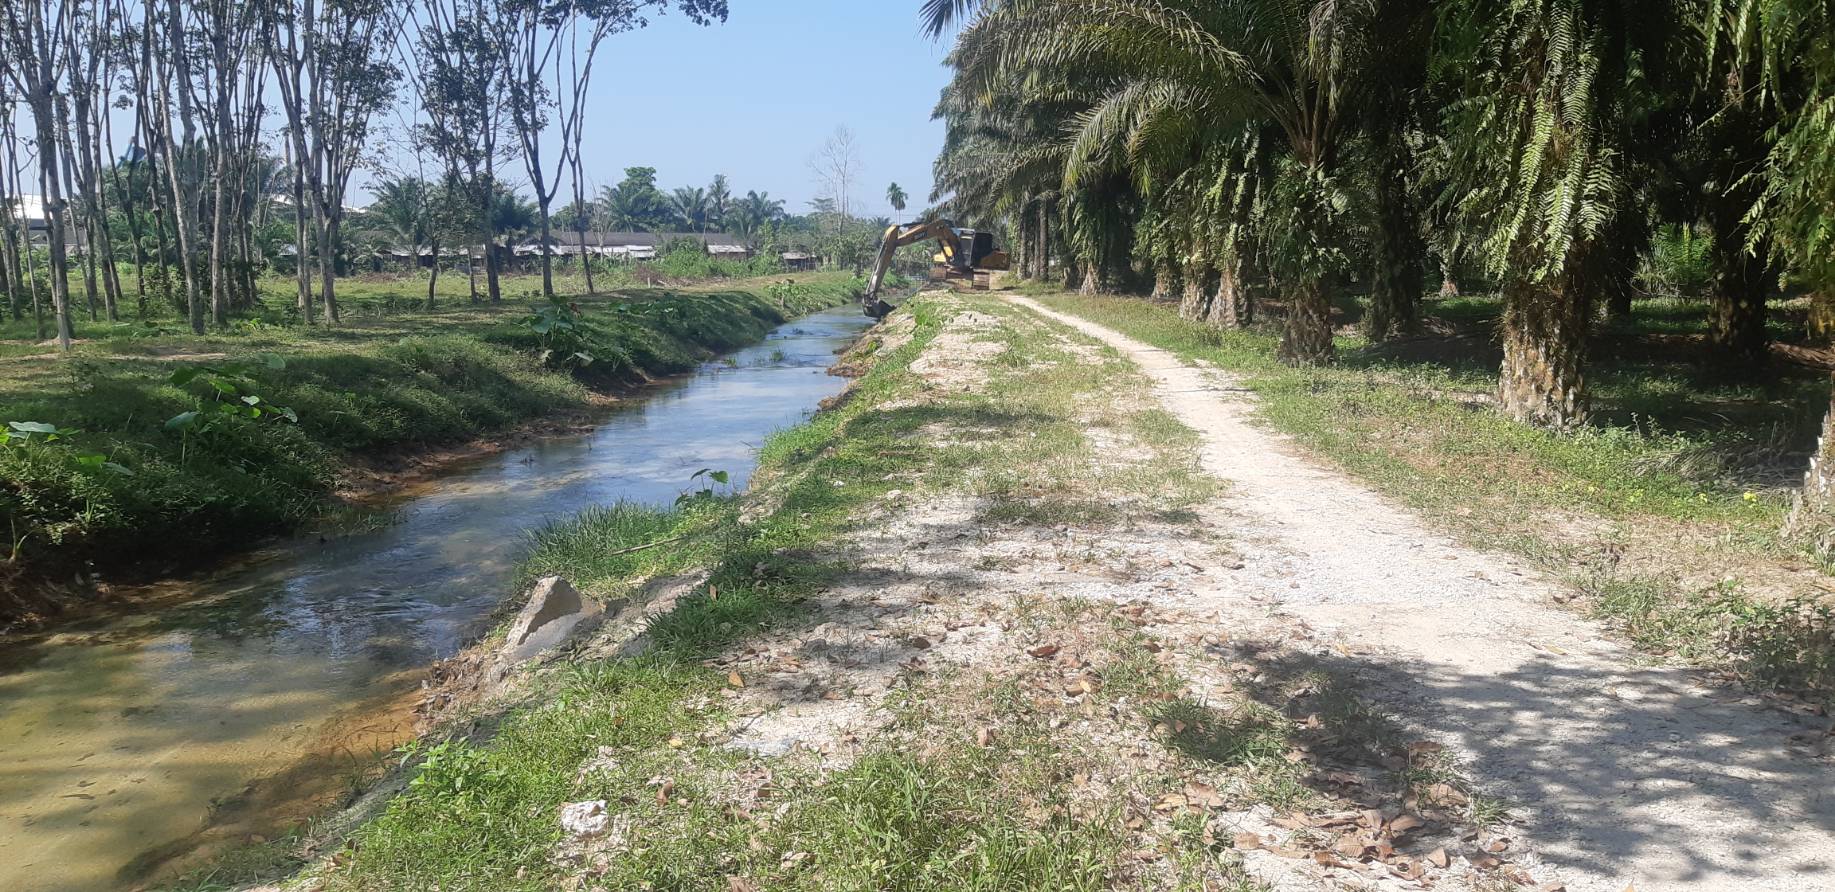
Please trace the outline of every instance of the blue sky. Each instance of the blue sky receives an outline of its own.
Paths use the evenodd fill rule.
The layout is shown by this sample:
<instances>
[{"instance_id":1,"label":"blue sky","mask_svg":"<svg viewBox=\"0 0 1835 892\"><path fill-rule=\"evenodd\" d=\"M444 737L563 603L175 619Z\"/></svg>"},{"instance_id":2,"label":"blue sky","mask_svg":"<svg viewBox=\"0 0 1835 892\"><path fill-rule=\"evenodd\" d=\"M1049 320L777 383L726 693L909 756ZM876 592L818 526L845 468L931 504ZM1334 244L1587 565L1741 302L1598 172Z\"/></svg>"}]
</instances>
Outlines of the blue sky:
<instances>
[{"instance_id":1,"label":"blue sky","mask_svg":"<svg viewBox=\"0 0 1835 892\"><path fill-rule=\"evenodd\" d=\"M626 166L655 166L660 186L704 185L717 173L725 173L739 195L752 188L787 200L787 210L799 214L819 191L807 160L839 125L853 130L865 166L856 213L895 216L883 196L887 185L895 180L910 194L913 208L926 206L932 184L931 169L944 129L929 116L948 77L942 63L949 47L919 34L919 0L731 0L729 22L701 29L677 13L653 21L649 29L608 38L595 65L584 148L589 186L616 183ZM519 159L506 167L506 174L521 170Z\"/></svg>"}]
</instances>

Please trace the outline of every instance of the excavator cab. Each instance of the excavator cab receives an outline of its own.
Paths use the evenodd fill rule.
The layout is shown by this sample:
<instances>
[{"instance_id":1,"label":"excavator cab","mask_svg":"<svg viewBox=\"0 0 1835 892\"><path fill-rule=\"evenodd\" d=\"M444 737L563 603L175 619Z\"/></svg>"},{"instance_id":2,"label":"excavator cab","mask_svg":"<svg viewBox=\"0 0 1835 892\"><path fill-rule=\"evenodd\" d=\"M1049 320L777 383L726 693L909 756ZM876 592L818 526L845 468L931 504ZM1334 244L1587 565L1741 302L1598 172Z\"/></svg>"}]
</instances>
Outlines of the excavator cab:
<instances>
[{"instance_id":1,"label":"excavator cab","mask_svg":"<svg viewBox=\"0 0 1835 892\"><path fill-rule=\"evenodd\" d=\"M870 317L881 318L894 308L881 299L878 294L898 248L933 238L941 248L933 258L932 280L967 280L972 288L986 290L992 272L1009 269L1010 259L1006 253L998 250L993 232L956 228L947 219L891 226L887 229L866 291L862 296L865 312Z\"/></svg>"}]
</instances>

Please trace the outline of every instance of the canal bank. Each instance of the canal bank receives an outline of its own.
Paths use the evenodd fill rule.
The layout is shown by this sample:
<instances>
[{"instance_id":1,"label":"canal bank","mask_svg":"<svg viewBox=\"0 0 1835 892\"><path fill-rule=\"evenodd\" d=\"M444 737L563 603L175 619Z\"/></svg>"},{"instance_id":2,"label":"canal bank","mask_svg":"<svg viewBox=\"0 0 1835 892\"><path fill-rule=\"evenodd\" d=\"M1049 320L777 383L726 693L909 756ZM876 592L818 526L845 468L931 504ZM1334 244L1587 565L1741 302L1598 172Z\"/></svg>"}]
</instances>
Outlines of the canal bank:
<instances>
[{"instance_id":1,"label":"canal bank","mask_svg":"<svg viewBox=\"0 0 1835 892\"><path fill-rule=\"evenodd\" d=\"M842 387L825 369L867 322L850 307L783 324L759 344L704 365L690 376L661 383L615 408L589 433L543 439L453 468L441 481L412 488L386 509L396 522L372 531L331 539L288 540L197 582L192 596L152 614L95 618L9 647L6 673L0 676L0 750L20 780L0 795L0 819L9 827L0 848L0 875L10 887L69 891L116 888L187 854L179 843L232 815L251 790L276 786L324 797L326 774L360 774L413 732L411 718L398 707L419 688L422 668L475 638L512 584L528 531L593 505L624 501L666 505L691 486L694 472L711 467L741 487L766 434L799 420ZM235 825L246 841L280 831L253 821ZM293 773L302 761L318 763L308 779Z\"/></svg>"}]
</instances>

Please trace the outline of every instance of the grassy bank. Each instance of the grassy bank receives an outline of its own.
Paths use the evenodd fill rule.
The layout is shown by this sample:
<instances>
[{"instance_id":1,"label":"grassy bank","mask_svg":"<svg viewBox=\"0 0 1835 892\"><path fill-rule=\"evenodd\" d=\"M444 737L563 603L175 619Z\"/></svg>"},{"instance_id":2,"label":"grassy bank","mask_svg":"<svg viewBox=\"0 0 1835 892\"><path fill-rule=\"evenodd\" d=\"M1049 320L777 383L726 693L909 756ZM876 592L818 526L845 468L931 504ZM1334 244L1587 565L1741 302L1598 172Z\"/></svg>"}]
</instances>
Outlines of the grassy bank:
<instances>
[{"instance_id":1,"label":"grassy bank","mask_svg":"<svg viewBox=\"0 0 1835 892\"><path fill-rule=\"evenodd\" d=\"M1172 306L1136 299L1045 294L1044 301L1185 357L1237 372L1258 396L1260 418L1390 495L1477 543L1523 554L1584 592L1587 606L1648 649L1727 669L1757 685L1829 694L1835 690L1835 624L1824 567L1779 532L1788 504L1787 486L1799 475L1826 397L1826 374L1777 367L1761 380L1731 380L1709 368L1638 348L1648 337L1691 332L1682 309L1663 301L1641 302L1632 323L1606 336L1589 371L1598 411L1593 425L1569 436L1547 433L1510 422L1488 408L1497 363L1488 334L1496 300L1469 297L1429 303L1429 329L1440 335L1380 348L1340 337L1341 365L1324 369L1291 369L1274 362L1275 330L1222 331L1181 320Z\"/></svg>"},{"instance_id":2,"label":"grassy bank","mask_svg":"<svg viewBox=\"0 0 1835 892\"><path fill-rule=\"evenodd\" d=\"M21 422L0 454L0 505L10 536L6 586L18 603L0 605L0 613L30 608L23 581L94 567L102 572L165 569L157 564L248 545L263 535L291 530L317 513L351 462L458 442L548 414L586 408L592 393L690 369L710 354L748 344L791 317L848 300L854 285L845 275L813 275L700 289L627 291L553 305L526 296L499 306L449 303L430 313L413 300L414 282L401 283L393 294L353 287L346 324L335 328L298 326L270 315L239 320L226 331L197 336L159 324L86 324L77 350L67 357L44 356L19 343L0 365L0 422Z\"/></svg>"},{"instance_id":3,"label":"grassy bank","mask_svg":"<svg viewBox=\"0 0 1835 892\"><path fill-rule=\"evenodd\" d=\"M562 573L601 598L630 594L648 578L699 567L702 582L641 628L648 647L638 656L569 660L533 680L521 707L454 727L458 735L418 747L405 791L300 882L323 890L442 889L941 889L958 890L1154 888L1252 890L1198 815L1144 823L1124 805L1184 783L1151 764L1124 789L1067 779L1113 775L1130 761L1064 726L1067 717L1111 714L1144 736L1184 686L1158 666L1160 646L1096 602L1039 598L1009 606L1028 635L1090 636L1091 671L1105 679L1086 699L1060 706L1028 693L1059 671L1018 650L1000 671L914 672L882 701L892 720L862 741L859 757L828 764L801 755L764 759L727 745L751 687L773 684L760 668L727 668L720 655L773 646L835 616L854 563L847 542L886 519L880 506L962 501L984 530L1133 529L1137 524L1193 525L1188 512L1216 491L1196 466L1194 434L1127 396L1143 384L1116 355L1076 351L1034 318L991 300L922 299L853 357L868 372L839 406L770 439L746 500L693 503L666 512L623 505L590 512L538 535L526 574ZM562 803L604 798L616 818L609 832L582 844L555 822ZM1207 770L1234 770L1255 762L1221 737L1188 757ZM948 343L948 320L965 311L1011 317ZM872 698L864 677L837 681L831 699ZM1232 724L1264 736L1289 723L1266 717ZM949 378L950 357L979 356L975 374ZM223 867L189 889L253 877ZM1124 459L1097 447L1098 438L1132 444ZM1183 738L1170 744L1173 760L1186 759ZM631 553L630 546L668 540L670 545Z\"/></svg>"}]
</instances>

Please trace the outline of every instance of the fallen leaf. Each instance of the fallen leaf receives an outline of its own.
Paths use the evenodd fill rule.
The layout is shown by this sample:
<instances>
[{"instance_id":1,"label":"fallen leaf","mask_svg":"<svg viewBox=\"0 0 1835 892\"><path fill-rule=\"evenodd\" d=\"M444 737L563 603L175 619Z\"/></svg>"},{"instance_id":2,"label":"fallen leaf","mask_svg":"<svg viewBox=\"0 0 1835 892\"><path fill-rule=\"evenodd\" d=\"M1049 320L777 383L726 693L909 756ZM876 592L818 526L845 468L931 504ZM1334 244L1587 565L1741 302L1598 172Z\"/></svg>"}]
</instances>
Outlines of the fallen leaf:
<instances>
[{"instance_id":1,"label":"fallen leaf","mask_svg":"<svg viewBox=\"0 0 1835 892\"><path fill-rule=\"evenodd\" d=\"M929 648L933 645L927 638L920 636L915 636L907 640L906 645L915 649L924 650Z\"/></svg>"},{"instance_id":2,"label":"fallen leaf","mask_svg":"<svg viewBox=\"0 0 1835 892\"><path fill-rule=\"evenodd\" d=\"M757 888L753 883L746 879L736 876L730 876L728 879L728 892L757 892Z\"/></svg>"},{"instance_id":3,"label":"fallen leaf","mask_svg":"<svg viewBox=\"0 0 1835 892\"><path fill-rule=\"evenodd\" d=\"M1233 838L1233 844L1235 848L1245 850L1254 850L1263 848L1263 840L1259 834L1245 832L1236 834Z\"/></svg>"},{"instance_id":4,"label":"fallen leaf","mask_svg":"<svg viewBox=\"0 0 1835 892\"><path fill-rule=\"evenodd\" d=\"M993 734L991 728L984 726L977 730L976 737L977 745L984 747L988 746L991 742Z\"/></svg>"},{"instance_id":5,"label":"fallen leaf","mask_svg":"<svg viewBox=\"0 0 1835 892\"><path fill-rule=\"evenodd\" d=\"M1413 881L1420 880L1425 873L1425 867L1421 862L1400 861L1389 866L1392 874L1402 879Z\"/></svg>"},{"instance_id":6,"label":"fallen leaf","mask_svg":"<svg viewBox=\"0 0 1835 892\"><path fill-rule=\"evenodd\" d=\"M1444 848L1437 848L1426 856L1425 860L1437 868L1446 869L1450 864L1450 857Z\"/></svg>"},{"instance_id":7,"label":"fallen leaf","mask_svg":"<svg viewBox=\"0 0 1835 892\"><path fill-rule=\"evenodd\" d=\"M1388 829L1392 834L1401 834L1425 826L1426 822L1419 817L1411 814L1402 814L1389 822Z\"/></svg>"},{"instance_id":8,"label":"fallen leaf","mask_svg":"<svg viewBox=\"0 0 1835 892\"><path fill-rule=\"evenodd\" d=\"M673 780L666 780L661 783L657 790L655 799L657 805L668 805L670 794L673 792L674 786Z\"/></svg>"},{"instance_id":9,"label":"fallen leaf","mask_svg":"<svg viewBox=\"0 0 1835 892\"><path fill-rule=\"evenodd\" d=\"M1225 805L1224 800L1214 787L1198 782L1192 782L1185 787L1185 795L1192 804L1201 808L1219 809Z\"/></svg>"},{"instance_id":10,"label":"fallen leaf","mask_svg":"<svg viewBox=\"0 0 1835 892\"><path fill-rule=\"evenodd\" d=\"M1332 846L1332 850L1354 860L1362 859L1367 846L1363 840L1355 836L1347 834L1339 838Z\"/></svg>"},{"instance_id":11,"label":"fallen leaf","mask_svg":"<svg viewBox=\"0 0 1835 892\"><path fill-rule=\"evenodd\" d=\"M1061 649L1059 645L1053 644L1045 644L1030 649L1026 652L1035 658L1044 659L1049 658L1057 654Z\"/></svg>"},{"instance_id":12,"label":"fallen leaf","mask_svg":"<svg viewBox=\"0 0 1835 892\"><path fill-rule=\"evenodd\" d=\"M744 682L738 671L730 671L727 679L729 686L736 688L744 688Z\"/></svg>"},{"instance_id":13,"label":"fallen leaf","mask_svg":"<svg viewBox=\"0 0 1835 892\"><path fill-rule=\"evenodd\" d=\"M1435 741L1427 740L1421 740L1409 743L1406 748L1409 756L1417 756L1438 753L1444 751L1444 745Z\"/></svg>"},{"instance_id":14,"label":"fallen leaf","mask_svg":"<svg viewBox=\"0 0 1835 892\"><path fill-rule=\"evenodd\" d=\"M1502 860L1492 855L1480 854L1482 855L1468 855L1467 858L1477 869L1484 870L1495 870L1503 865Z\"/></svg>"},{"instance_id":15,"label":"fallen leaf","mask_svg":"<svg viewBox=\"0 0 1835 892\"><path fill-rule=\"evenodd\" d=\"M1438 783L1429 787L1424 794L1424 800L1431 804L1447 806L1465 805L1469 801L1466 795L1455 787L1445 783Z\"/></svg>"}]
</instances>

